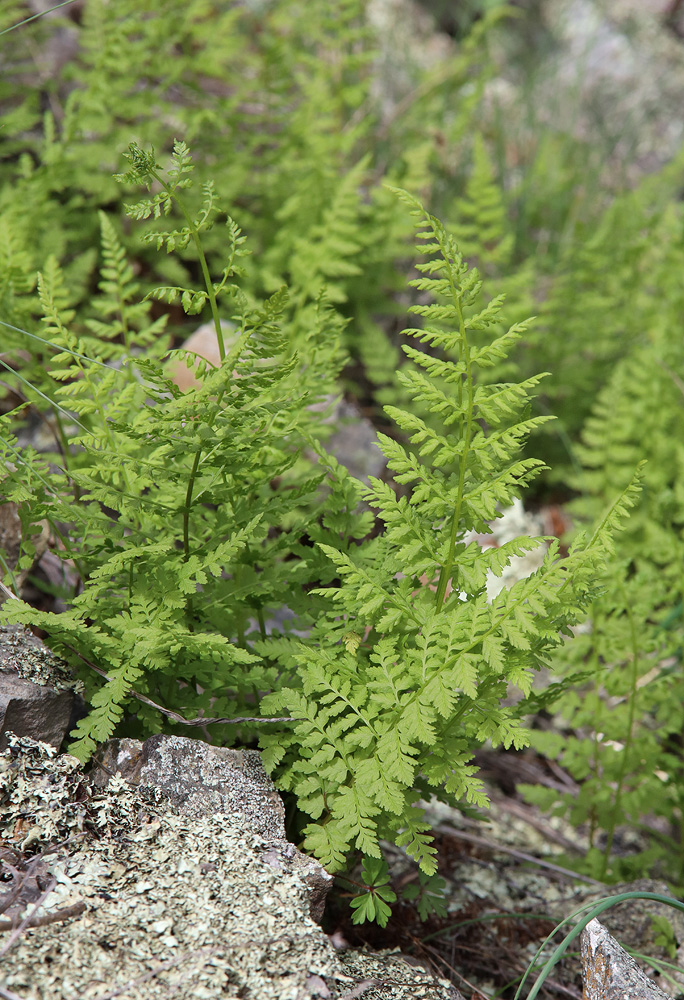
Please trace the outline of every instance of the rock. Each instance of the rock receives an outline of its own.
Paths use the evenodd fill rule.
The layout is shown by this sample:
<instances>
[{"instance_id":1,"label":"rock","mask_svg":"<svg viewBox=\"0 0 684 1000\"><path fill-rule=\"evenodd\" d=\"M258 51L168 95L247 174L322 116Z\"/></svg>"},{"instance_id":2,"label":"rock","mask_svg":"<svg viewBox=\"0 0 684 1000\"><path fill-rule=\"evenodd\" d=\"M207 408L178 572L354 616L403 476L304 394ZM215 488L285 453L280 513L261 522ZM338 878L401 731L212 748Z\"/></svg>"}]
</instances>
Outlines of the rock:
<instances>
[{"instance_id":1,"label":"rock","mask_svg":"<svg viewBox=\"0 0 684 1000\"><path fill-rule=\"evenodd\" d=\"M45 742L59 748L71 727L76 714L82 710L83 701L80 695L80 683L74 679L69 670L41 641L22 626L0 626L0 748L7 745L6 733L11 732Z\"/></svg>"},{"instance_id":2,"label":"rock","mask_svg":"<svg viewBox=\"0 0 684 1000\"><path fill-rule=\"evenodd\" d=\"M581 934L581 945L582 967L585 1000L668 1000L668 995L658 988L642 971L631 957L608 932L597 919L592 919Z\"/></svg>"},{"instance_id":3,"label":"rock","mask_svg":"<svg viewBox=\"0 0 684 1000\"><path fill-rule=\"evenodd\" d=\"M105 787L111 775L118 774L129 783L151 792L156 801L165 800L180 814L203 820L217 813L235 817L239 826L270 842L261 859L280 873L297 874L307 886L310 899L310 914L315 921L322 918L326 896L334 880L315 859L305 856L286 840L284 822L284 807L272 781L264 771L259 751L226 749L183 737L156 735L143 742L131 739L109 740L98 756L93 780L96 787Z\"/></svg>"},{"instance_id":4,"label":"rock","mask_svg":"<svg viewBox=\"0 0 684 1000\"><path fill-rule=\"evenodd\" d=\"M435 20L421 5L410 0L369 0L366 10L366 17L377 37L377 49L372 84L374 97L380 109L383 127L388 127L404 104L410 102L416 85L416 76L454 58L456 50L453 40L443 33L436 31Z\"/></svg>"},{"instance_id":5,"label":"rock","mask_svg":"<svg viewBox=\"0 0 684 1000\"><path fill-rule=\"evenodd\" d=\"M370 476L378 478L382 477L387 461L378 444L376 430L370 420L363 416L356 403L343 399L335 401L329 396L323 404L326 408L334 402L334 408L327 421L336 428L326 443L326 449L356 478L367 484Z\"/></svg>"},{"instance_id":6,"label":"rock","mask_svg":"<svg viewBox=\"0 0 684 1000\"><path fill-rule=\"evenodd\" d=\"M322 919L324 911L326 899L334 879L317 860L302 853L291 843L281 841L270 846L264 851L261 860L277 871L298 874L306 884L309 890L309 909L311 918L317 922Z\"/></svg>"},{"instance_id":7,"label":"rock","mask_svg":"<svg viewBox=\"0 0 684 1000\"><path fill-rule=\"evenodd\" d=\"M234 750L212 746L201 741L177 736L156 735L143 742L130 739L108 741L99 760L110 773L118 773L129 782L153 790L172 804L180 814L202 818L217 812L228 813L239 812L243 824L265 839L284 839L284 807L274 785L263 769L259 752L255 750ZM95 782L103 784L101 776Z\"/></svg>"},{"instance_id":8,"label":"rock","mask_svg":"<svg viewBox=\"0 0 684 1000\"><path fill-rule=\"evenodd\" d=\"M181 349L193 353L209 362L214 367L220 366L221 362L216 332L213 322L207 322L198 327L182 344ZM184 393L200 384L194 373L193 367L188 368L185 361L171 361L168 366L170 375L173 380ZM225 337L226 350L230 350L234 338L235 328L233 324L222 322L221 326Z\"/></svg>"},{"instance_id":9,"label":"rock","mask_svg":"<svg viewBox=\"0 0 684 1000\"><path fill-rule=\"evenodd\" d=\"M646 174L659 169L679 153L684 135L684 126L680 112L684 95L684 66L681 41L673 34L668 17L668 0L538 0L520 25L525 64L534 64L534 74L524 86L499 78L487 86L487 103L509 122L509 138L522 153L531 136L525 118L531 108L535 109L534 133L538 136L545 126L553 132L565 131L600 150L606 168L601 178L610 189L615 177L633 184ZM544 45L530 53L530 39L543 33ZM506 44L511 28L507 25L501 35Z\"/></svg>"},{"instance_id":10,"label":"rock","mask_svg":"<svg viewBox=\"0 0 684 1000\"><path fill-rule=\"evenodd\" d=\"M651 956L656 960L672 962L678 969L668 969L670 979L661 975L656 967L651 974L665 994L677 995L681 993L684 982L683 964L684 956L684 914L671 906L651 899L634 898L614 905L602 913L602 920L609 932L620 941L623 946L641 954ZM576 897L577 902L597 901L608 895L616 895L627 892L655 893L665 897L674 898L667 884L661 880L643 878L627 883L621 883L582 894L582 898ZM679 946L674 957L669 951L667 946L656 941L658 930L653 918L667 921Z\"/></svg>"},{"instance_id":11,"label":"rock","mask_svg":"<svg viewBox=\"0 0 684 1000\"><path fill-rule=\"evenodd\" d=\"M672 926L675 938L679 941L684 941L684 914L672 907L651 899L634 898L613 905L602 913L602 922L623 946L655 958L665 959L669 957L666 948L655 944L657 933L651 917L666 919ZM553 908L552 917L560 919L581 904L592 902L598 903L603 898L629 892L652 893L674 898L667 884L661 880L643 878L629 882L605 886L577 888L574 892L571 909Z\"/></svg>"},{"instance_id":12,"label":"rock","mask_svg":"<svg viewBox=\"0 0 684 1000\"><path fill-rule=\"evenodd\" d=\"M430 1000L462 1000L461 995L446 983L404 963L398 955L337 954L328 938L309 916L309 892L297 870L277 870L268 854L274 846L254 831L237 810L198 817L183 812L166 797L156 801L142 787L115 776L104 789L85 787L84 776L74 758L55 756L51 749L14 736L9 750L0 754L0 836L12 856L8 873L26 879L26 899L35 904L53 879L41 912L52 920L19 933L2 958L2 984L6 992L39 1000L98 1000L125 993L126 1000L145 1000L180 995L206 1000L299 1000L364 996L371 988L377 1000L404 1000L408 996ZM29 846L19 820L31 828L36 810L40 833ZM120 748L122 763L138 766L130 745ZM25 906L7 910L14 922L28 912ZM22 804L27 788L37 785L41 794ZM0 883L0 910L13 888ZM45 827L45 817L50 816L51 833ZM10 942L9 934L0 944L0 950ZM75 817L82 832L75 835ZM71 835L71 844L59 843Z\"/></svg>"}]
</instances>

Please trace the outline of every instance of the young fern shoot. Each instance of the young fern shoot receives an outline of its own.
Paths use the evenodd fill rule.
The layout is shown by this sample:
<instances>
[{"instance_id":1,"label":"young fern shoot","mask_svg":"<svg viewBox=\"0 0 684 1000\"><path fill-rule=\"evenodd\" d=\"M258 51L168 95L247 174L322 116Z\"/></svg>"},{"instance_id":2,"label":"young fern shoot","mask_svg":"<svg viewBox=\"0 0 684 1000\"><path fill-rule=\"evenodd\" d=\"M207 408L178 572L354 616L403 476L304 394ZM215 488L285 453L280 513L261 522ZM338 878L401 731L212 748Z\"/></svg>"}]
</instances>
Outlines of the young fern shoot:
<instances>
[{"instance_id":1,"label":"young fern shoot","mask_svg":"<svg viewBox=\"0 0 684 1000\"><path fill-rule=\"evenodd\" d=\"M149 188L156 182L162 189L150 198L127 207L128 214L138 220L168 216L173 207L180 211L186 224L180 229L147 232L143 238L145 242L154 243L159 251L164 247L168 253L186 248L192 241L197 254L205 286L201 291L169 285L157 288L150 294L155 298L172 303L179 299L186 314L198 314L209 301L217 340L220 362L225 360L226 352L217 301L219 294L225 289L229 278L241 272L235 260L249 253L242 248L245 238L234 221L229 216L225 221L229 232L229 260L222 273L220 282L212 282L200 234L210 229L219 210L215 198L213 180L203 184L204 200L199 214L193 218L179 193L192 185L190 175L194 168L190 151L184 142L175 139L171 166L165 179L153 150L147 152L132 142L126 155L131 163L131 170L115 176L120 182L143 185Z\"/></svg>"},{"instance_id":2,"label":"young fern shoot","mask_svg":"<svg viewBox=\"0 0 684 1000\"><path fill-rule=\"evenodd\" d=\"M525 330L521 323L484 346L472 346L470 336L500 322L501 299L495 299L475 314L471 307L479 290L479 274L464 263L452 236L409 195L398 192L417 217L423 262L413 286L437 301L412 307L425 323L404 333L429 347L429 352L407 344L403 349L414 365L398 373L403 385L429 419L389 406L385 409L408 443L381 434L380 443L396 482L410 489L406 496L376 478L365 488L357 482L357 493L379 513L385 531L359 545L351 545L337 533L318 533L317 544L332 562L341 583L316 592L327 597L328 609L309 636L290 652L295 668L281 690L267 697L261 708L270 712L286 710L303 719L284 733L262 736L265 764L275 770L281 787L294 791L302 808L315 820L305 830L306 846L333 870L345 867L352 851L379 860L382 839L404 846L428 877L436 871L435 851L421 801L433 796L484 806L488 801L471 760L474 749L485 742L523 747L528 741L515 712L504 704L509 682L528 694L534 673L582 615L592 590L595 563L632 498L630 492L619 500L595 536L562 561L552 543L540 571L487 601L487 574L500 575L511 558L539 546L540 539L518 538L500 547L482 547L472 534L490 532L489 524L543 465L519 454L528 435L547 418L529 416L529 398L541 375L518 383L478 384L477 371L502 361Z\"/></svg>"}]
</instances>

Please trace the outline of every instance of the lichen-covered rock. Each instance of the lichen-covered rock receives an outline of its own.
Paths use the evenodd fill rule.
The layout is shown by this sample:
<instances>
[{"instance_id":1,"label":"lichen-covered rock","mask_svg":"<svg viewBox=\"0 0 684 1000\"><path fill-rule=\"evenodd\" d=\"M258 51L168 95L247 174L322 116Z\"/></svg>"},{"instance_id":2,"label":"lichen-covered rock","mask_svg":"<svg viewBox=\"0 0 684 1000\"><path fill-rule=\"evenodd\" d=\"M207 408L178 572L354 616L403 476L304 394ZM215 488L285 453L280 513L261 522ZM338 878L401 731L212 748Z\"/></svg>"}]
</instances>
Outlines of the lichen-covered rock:
<instances>
[{"instance_id":1,"label":"lichen-covered rock","mask_svg":"<svg viewBox=\"0 0 684 1000\"><path fill-rule=\"evenodd\" d=\"M605 171L601 178L609 188L616 178L633 184L646 174L659 169L679 153L684 137L684 122L680 113L684 94L684 64L681 40L671 31L672 20L666 16L670 0L539 0L527 21L520 20L524 37L530 39L532 26L546 44L531 54L529 44L524 47L526 62L534 64L534 73L525 87L510 79L497 78L487 88L487 111L505 117L511 141L519 151L546 127L554 131L565 131L602 151ZM530 108L534 108L534 133L529 132ZM501 55L509 50L504 43Z\"/></svg>"},{"instance_id":2,"label":"lichen-covered rock","mask_svg":"<svg viewBox=\"0 0 684 1000\"><path fill-rule=\"evenodd\" d=\"M212 746L201 741L175 736L156 735L143 742L129 739L109 741L98 760L102 766L100 774L94 777L96 784L105 784L111 774L120 773L127 781L152 790L171 803L179 813L200 818L218 812L239 815L239 823L266 839L284 839L284 807L272 781L264 771L259 752L255 750L235 750Z\"/></svg>"},{"instance_id":3,"label":"lichen-covered rock","mask_svg":"<svg viewBox=\"0 0 684 1000\"><path fill-rule=\"evenodd\" d=\"M79 693L81 686L72 676L68 668L35 636L22 626L0 626L0 748L7 745L7 733L11 731L50 744L59 749L70 728L74 712L83 704Z\"/></svg>"},{"instance_id":4,"label":"lichen-covered rock","mask_svg":"<svg viewBox=\"0 0 684 1000\"><path fill-rule=\"evenodd\" d=\"M302 853L290 842L284 840L271 843L262 855L262 860L277 871L297 874L305 883L309 891L309 910L311 918L318 922L322 919L326 900L334 879L316 859Z\"/></svg>"},{"instance_id":5,"label":"lichen-covered rock","mask_svg":"<svg viewBox=\"0 0 684 1000\"><path fill-rule=\"evenodd\" d=\"M587 925L581 936L581 953L585 1000L661 1000L668 1000L668 995L658 988L642 971L631 957L608 932L597 919L593 919Z\"/></svg>"},{"instance_id":6,"label":"lichen-covered rock","mask_svg":"<svg viewBox=\"0 0 684 1000\"><path fill-rule=\"evenodd\" d=\"M99 787L105 786L111 775L116 774L150 793L158 800L165 799L179 812L199 819L218 813L230 815L234 825L251 831L271 843L265 859L277 871L297 872L309 889L311 917L320 921L333 879L315 859L304 855L285 839L284 807L273 783L264 771L259 751L226 749L183 737L157 735L143 742L131 739L109 740L98 756L92 781Z\"/></svg>"},{"instance_id":7,"label":"lichen-covered rock","mask_svg":"<svg viewBox=\"0 0 684 1000\"><path fill-rule=\"evenodd\" d=\"M369 1000L463 1000L450 985L402 962L399 957L350 952L341 957L310 917L308 890L297 870L276 869L266 856L273 845L250 829L236 825L237 812L197 817L181 813L169 800L154 801L144 789L116 776L101 790L76 782L81 775L75 759L56 757L51 748L13 737L11 749L0 754L0 774L5 786L0 815L0 836L12 853L11 869L22 875L37 858L42 866L34 895L49 889L40 911L55 922L29 927L17 935L3 956L0 980L5 990L31 1000L100 1000L125 993L126 1000L154 1000L180 994L201 1000L301 1000L362 996ZM34 823L32 812L41 800L52 814L55 842L45 851L44 822L38 824L44 834L29 844L19 838L18 820ZM80 796L81 835L67 844L61 842L74 823L67 792ZM30 914L39 896L12 913L13 923ZM0 950L10 942L10 934L0 940ZM41 794L32 797L30 789L37 783ZM0 910L6 900L0 888Z\"/></svg>"}]
</instances>

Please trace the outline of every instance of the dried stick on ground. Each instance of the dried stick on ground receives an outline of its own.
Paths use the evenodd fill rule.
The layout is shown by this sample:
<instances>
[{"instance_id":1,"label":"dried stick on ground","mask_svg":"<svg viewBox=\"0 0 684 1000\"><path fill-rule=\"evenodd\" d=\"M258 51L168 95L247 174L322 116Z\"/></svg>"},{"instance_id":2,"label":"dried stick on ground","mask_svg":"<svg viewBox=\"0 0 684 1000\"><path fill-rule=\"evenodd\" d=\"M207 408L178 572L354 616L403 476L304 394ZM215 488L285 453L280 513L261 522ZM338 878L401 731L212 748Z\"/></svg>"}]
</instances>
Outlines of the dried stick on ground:
<instances>
[{"instance_id":1,"label":"dried stick on ground","mask_svg":"<svg viewBox=\"0 0 684 1000\"><path fill-rule=\"evenodd\" d=\"M498 852L505 853L519 860L525 861L554 872L604 888L604 883L536 857L501 844L494 843L487 840L461 831L453 827L441 824L434 827L436 833L443 833L489 849Z\"/></svg>"},{"instance_id":2,"label":"dried stick on ground","mask_svg":"<svg viewBox=\"0 0 684 1000\"><path fill-rule=\"evenodd\" d=\"M0 950L0 958L2 958L20 937L26 928L32 925L33 919L57 884L57 880L53 877L47 887L33 907L31 911L15 929L3 946ZM10 922L11 927L15 925Z\"/></svg>"}]
</instances>

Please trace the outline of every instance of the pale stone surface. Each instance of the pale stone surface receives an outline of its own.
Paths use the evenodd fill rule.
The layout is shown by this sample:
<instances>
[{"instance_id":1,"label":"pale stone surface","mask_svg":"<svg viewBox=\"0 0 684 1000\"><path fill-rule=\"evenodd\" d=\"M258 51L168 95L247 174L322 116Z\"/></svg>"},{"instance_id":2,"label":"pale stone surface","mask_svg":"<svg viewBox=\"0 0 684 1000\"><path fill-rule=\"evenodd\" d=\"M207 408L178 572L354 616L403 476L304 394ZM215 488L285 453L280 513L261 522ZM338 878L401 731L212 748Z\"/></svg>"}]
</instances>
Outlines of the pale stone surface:
<instances>
[{"instance_id":1,"label":"pale stone surface","mask_svg":"<svg viewBox=\"0 0 684 1000\"><path fill-rule=\"evenodd\" d=\"M191 352L206 360L214 367L220 366L221 362L216 332L213 322L206 322L199 327L182 343L182 350ZM185 361L174 361L169 364L171 376L180 389L184 392L196 387L200 384L195 376L193 367L188 368ZM232 324L222 324L223 332L227 342L227 349L230 349L234 328Z\"/></svg>"},{"instance_id":2,"label":"pale stone surface","mask_svg":"<svg viewBox=\"0 0 684 1000\"><path fill-rule=\"evenodd\" d=\"M631 957L608 932L597 919L593 919L581 934L581 952L585 1000L668 1000L668 995L658 988L642 971Z\"/></svg>"},{"instance_id":3,"label":"pale stone surface","mask_svg":"<svg viewBox=\"0 0 684 1000\"><path fill-rule=\"evenodd\" d=\"M605 167L600 179L610 188L615 182L635 184L643 175L658 169L679 153L684 137L684 120L680 112L684 98L684 64L682 42L668 26L666 0L540 0L534 13L528 11L529 24L547 33L546 51L529 51L527 61L533 64L529 85L521 86L509 79L497 79L487 86L487 99L506 122L511 141L518 132L521 148L547 128L551 132L566 131L600 151ZM503 64L502 77L509 77L509 67Z\"/></svg>"},{"instance_id":4,"label":"pale stone surface","mask_svg":"<svg viewBox=\"0 0 684 1000\"><path fill-rule=\"evenodd\" d=\"M131 739L109 740L97 757L93 780L96 787L105 787L113 774L118 774L129 783L151 792L157 801L165 800L180 814L203 820L217 814L226 814L237 827L249 830L270 844L262 859L277 872L296 874L305 882L309 892L311 917L317 921L322 917L326 896L334 880L315 859L304 855L285 839L284 807L271 779L264 771L259 751L226 749L183 737L157 735L143 742Z\"/></svg>"},{"instance_id":5,"label":"pale stone surface","mask_svg":"<svg viewBox=\"0 0 684 1000\"><path fill-rule=\"evenodd\" d=\"M23 931L2 957L1 986L26 1000L99 1000L125 994L127 1000L161 1000L176 995L208 1000L301 1000L363 996L370 1000L463 1000L457 990L421 969L411 968L396 955L339 954L309 915L309 892L298 871L275 868L272 846L233 814L216 813L200 818L183 814L167 800L154 803L144 789L115 776L105 790L87 789L77 761L25 740L15 740L9 751L0 754L0 836L12 856L9 889L0 883L0 901L33 863L35 880L19 911L7 909L13 919L23 917L51 876L57 882L42 906L51 916L82 903L85 911L73 917ZM25 834L36 810L39 814L34 842L27 846ZM27 789L38 786L40 794L26 801ZM0 938L0 950L7 944L10 934Z\"/></svg>"},{"instance_id":6,"label":"pale stone surface","mask_svg":"<svg viewBox=\"0 0 684 1000\"><path fill-rule=\"evenodd\" d=\"M263 769L259 752L255 750L231 750L184 737L156 735L143 742L128 739L109 741L99 760L111 772L119 772L127 781L154 790L170 802L179 813L200 818L218 812L239 813L245 825L264 838L279 839L284 838L284 806L272 782Z\"/></svg>"}]
</instances>

